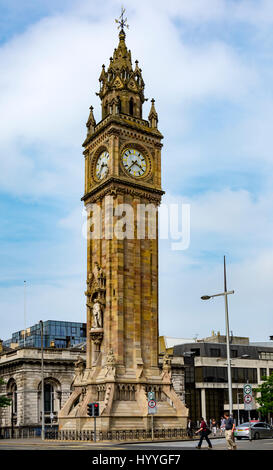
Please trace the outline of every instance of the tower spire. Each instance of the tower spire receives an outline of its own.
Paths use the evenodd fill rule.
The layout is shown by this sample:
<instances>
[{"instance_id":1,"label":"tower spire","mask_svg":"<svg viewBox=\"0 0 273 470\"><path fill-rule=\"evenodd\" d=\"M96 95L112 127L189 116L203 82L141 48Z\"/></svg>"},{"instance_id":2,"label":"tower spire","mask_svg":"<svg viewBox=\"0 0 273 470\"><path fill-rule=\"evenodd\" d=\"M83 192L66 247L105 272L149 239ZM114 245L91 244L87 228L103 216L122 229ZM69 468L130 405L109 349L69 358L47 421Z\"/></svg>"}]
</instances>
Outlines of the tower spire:
<instances>
[{"instance_id":1,"label":"tower spire","mask_svg":"<svg viewBox=\"0 0 273 470\"><path fill-rule=\"evenodd\" d=\"M118 24L119 36L119 42L117 47L115 48L108 67L102 66L102 71L99 78L100 86L100 91L96 94L101 98L102 112L102 119L112 114L128 114L142 119L142 106L145 100L144 93L144 83L141 70L138 66L138 60L134 70L132 65L131 52L127 47L125 40L126 35L124 30L129 28L127 17L125 17L125 8L122 6L120 18L114 20Z\"/></svg>"}]
</instances>

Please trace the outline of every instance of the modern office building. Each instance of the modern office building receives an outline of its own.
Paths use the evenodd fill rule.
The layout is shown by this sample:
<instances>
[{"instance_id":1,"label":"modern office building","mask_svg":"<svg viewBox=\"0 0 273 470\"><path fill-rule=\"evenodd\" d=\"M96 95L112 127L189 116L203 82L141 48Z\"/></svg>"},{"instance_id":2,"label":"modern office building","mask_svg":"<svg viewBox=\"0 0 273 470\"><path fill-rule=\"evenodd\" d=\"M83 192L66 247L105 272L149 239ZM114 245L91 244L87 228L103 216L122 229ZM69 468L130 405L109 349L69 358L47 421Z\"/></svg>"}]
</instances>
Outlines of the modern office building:
<instances>
[{"instance_id":1,"label":"modern office building","mask_svg":"<svg viewBox=\"0 0 273 470\"><path fill-rule=\"evenodd\" d=\"M225 337L214 333L210 338L173 346L173 357L184 357L185 402L189 410L189 414L193 421L199 421L201 416L208 419L213 418L219 421L224 410L229 410L228 393L227 361ZM262 378L273 373L273 342L257 343L250 343L248 338L232 337L230 349L232 362L233 410L234 417L238 420L238 415L241 422L248 419L248 412L244 410L243 395L243 386L247 383L251 384L254 390L262 382ZM259 417L259 406L254 402L253 408L250 414L253 419ZM263 417L270 420L273 416Z\"/></svg>"},{"instance_id":2,"label":"modern office building","mask_svg":"<svg viewBox=\"0 0 273 470\"><path fill-rule=\"evenodd\" d=\"M67 348L82 342L86 341L86 323L71 322L63 321L48 320L48 321L43 322L44 347ZM41 337L40 324L38 323L24 330L18 331L12 334L12 338L3 342L3 347L8 347L12 348L21 347L34 347L38 348L41 347Z\"/></svg>"}]
</instances>

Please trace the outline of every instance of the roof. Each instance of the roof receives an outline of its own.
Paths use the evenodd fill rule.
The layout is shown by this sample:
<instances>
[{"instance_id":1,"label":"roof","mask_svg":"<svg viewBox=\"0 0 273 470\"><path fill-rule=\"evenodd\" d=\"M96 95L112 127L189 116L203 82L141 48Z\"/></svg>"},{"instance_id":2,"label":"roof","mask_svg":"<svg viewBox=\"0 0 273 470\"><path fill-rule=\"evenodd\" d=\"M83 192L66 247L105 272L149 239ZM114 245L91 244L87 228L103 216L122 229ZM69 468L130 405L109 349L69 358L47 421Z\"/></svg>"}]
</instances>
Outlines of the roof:
<instances>
[{"instance_id":1,"label":"roof","mask_svg":"<svg viewBox=\"0 0 273 470\"><path fill-rule=\"evenodd\" d=\"M262 347L273 348L273 341L268 341L266 342L251 342L250 344L251 346Z\"/></svg>"},{"instance_id":2,"label":"roof","mask_svg":"<svg viewBox=\"0 0 273 470\"><path fill-rule=\"evenodd\" d=\"M192 338L176 338L164 336L164 337L166 348L171 348L176 345L183 344L193 343L196 341Z\"/></svg>"}]
</instances>

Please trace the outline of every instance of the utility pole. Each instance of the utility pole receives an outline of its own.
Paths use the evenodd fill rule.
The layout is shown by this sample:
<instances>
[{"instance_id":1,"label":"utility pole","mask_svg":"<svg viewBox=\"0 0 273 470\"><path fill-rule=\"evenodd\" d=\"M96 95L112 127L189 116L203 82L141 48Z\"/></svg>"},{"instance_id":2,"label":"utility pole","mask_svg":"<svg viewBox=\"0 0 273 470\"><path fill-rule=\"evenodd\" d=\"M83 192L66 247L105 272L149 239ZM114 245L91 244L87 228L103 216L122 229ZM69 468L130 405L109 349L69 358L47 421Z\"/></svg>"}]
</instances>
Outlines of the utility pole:
<instances>
[{"instance_id":1,"label":"utility pole","mask_svg":"<svg viewBox=\"0 0 273 470\"><path fill-rule=\"evenodd\" d=\"M24 348L26 345L26 282L24 279Z\"/></svg>"},{"instance_id":2,"label":"utility pole","mask_svg":"<svg viewBox=\"0 0 273 470\"><path fill-rule=\"evenodd\" d=\"M227 356L228 378L229 401L229 409L231 416L233 412L233 406L232 387L231 364L230 353L230 343L229 326L228 305L228 300L227 296L228 294L227 290L226 271L226 260L224 255L224 283L225 305L225 310L226 332L226 340Z\"/></svg>"},{"instance_id":3,"label":"utility pole","mask_svg":"<svg viewBox=\"0 0 273 470\"><path fill-rule=\"evenodd\" d=\"M45 431L44 402L44 357L43 338L43 322L41 319L40 323L41 343L41 397L42 417L42 431L41 436L43 441L45 438Z\"/></svg>"},{"instance_id":4,"label":"utility pole","mask_svg":"<svg viewBox=\"0 0 273 470\"><path fill-rule=\"evenodd\" d=\"M226 337L226 341L227 359L228 387L229 405L229 409L231 416L233 411L232 386L231 366L230 351L230 342L229 327L228 304L228 295L234 294L234 290L230 291L227 291L226 270L226 261L224 255L224 292L218 294L210 295L205 295L200 298L203 300L208 300L215 297L221 296L225 296L225 315Z\"/></svg>"}]
</instances>

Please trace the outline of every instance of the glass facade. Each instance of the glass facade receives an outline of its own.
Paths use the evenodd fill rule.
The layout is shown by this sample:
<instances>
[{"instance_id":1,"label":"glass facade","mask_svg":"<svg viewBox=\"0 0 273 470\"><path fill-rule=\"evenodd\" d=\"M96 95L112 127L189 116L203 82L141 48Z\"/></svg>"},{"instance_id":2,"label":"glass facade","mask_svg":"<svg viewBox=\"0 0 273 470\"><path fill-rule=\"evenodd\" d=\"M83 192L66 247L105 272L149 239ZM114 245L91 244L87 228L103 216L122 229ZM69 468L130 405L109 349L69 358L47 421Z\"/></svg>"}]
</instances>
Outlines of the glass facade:
<instances>
[{"instance_id":1,"label":"glass facade","mask_svg":"<svg viewBox=\"0 0 273 470\"><path fill-rule=\"evenodd\" d=\"M84 323L48 320L43 323L43 329L44 339L43 344L45 348L52 346L58 348L67 348L86 341L86 324ZM24 347L24 343L26 347L41 347L41 341L40 324L36 324L26 330L25 344L24 341L24 337L25 329L12 334L12 338L3 342L4 346L9 347L11 343L17 343L19 347Z\"/></svg>"},{"instance_id":2,"label":"glass facade","mask_svg":"<svg viewBox=\"0 0 273 470\"><path fill-rule=\"evenodd\" d=\"M216 367L207 366L203 367L196 367L195 374L196 382L205 382L224 383L228 383L227 371L227 367ZM233 367L231 370L232 376L232 382L239 383L247 383L248 380L250 384L251 383L257 383L257 368L237 368Z\"/></svg>"}]
</instances>

